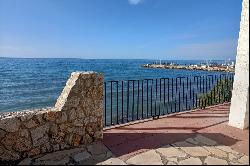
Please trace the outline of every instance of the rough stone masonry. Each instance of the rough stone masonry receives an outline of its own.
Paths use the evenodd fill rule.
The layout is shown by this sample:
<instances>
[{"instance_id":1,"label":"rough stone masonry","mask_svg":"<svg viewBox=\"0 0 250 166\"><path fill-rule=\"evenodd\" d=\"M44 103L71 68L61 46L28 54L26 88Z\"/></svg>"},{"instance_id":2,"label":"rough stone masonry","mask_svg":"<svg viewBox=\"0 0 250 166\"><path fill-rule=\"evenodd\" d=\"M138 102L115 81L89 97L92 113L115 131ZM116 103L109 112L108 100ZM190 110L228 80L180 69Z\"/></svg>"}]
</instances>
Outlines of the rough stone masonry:
<instances>
[{"instance_id":1,"label":"rough stone masonry","mask_svg":"<svg viewBox=\"0 0 250 166\"><path fill-rule=\"evenodd\" d=\"M55 107L17 112L13 112L5 113L0 115L0 161L10 161L19 160L26 157L29 157L43 153L61 150L79 146L85 146L93 142L101 140L103 137L102 128L103 130L102 117L103 91L103 75L93 72L73 72L67 82L60 96L57 100Z\"/></svg>"}]
</instances>

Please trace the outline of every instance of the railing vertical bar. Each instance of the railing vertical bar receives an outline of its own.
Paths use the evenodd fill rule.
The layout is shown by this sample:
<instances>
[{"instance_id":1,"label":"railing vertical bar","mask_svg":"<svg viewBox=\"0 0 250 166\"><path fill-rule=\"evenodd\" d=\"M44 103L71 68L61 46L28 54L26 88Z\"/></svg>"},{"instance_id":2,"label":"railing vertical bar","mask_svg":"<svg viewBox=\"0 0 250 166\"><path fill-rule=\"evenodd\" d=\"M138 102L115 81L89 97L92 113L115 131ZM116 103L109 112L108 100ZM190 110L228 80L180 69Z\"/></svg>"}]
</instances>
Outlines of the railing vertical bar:
<instances>
[{"instance_id":1,"label":"railing vertical bar","mask_svg":"<svg viewBox=\"0 0 250 166\"><path fill-rule=\"evenodd\" d=\"M215 76L215 86L214 90L215 88L215 93L214 98L216 105L218 102L217 97L218 89L217 91L218 87L218 79L216 74Z\"/></svg>"},{"instance_id":2,"label":"railing vertical bar","mask_svg":"<svg viewBox=\"0 0 250 166\"><path fill-rule=\"evenodd\" d=\"M118 86L119 82L117 80L116 84L117 82L117 90L116 88L117 92L117 97L116 95L117 99L117 104L116 102L117 106L117 124L119 124L119 114L118 107L119 109L118 102L119 102L118 99Z\"/></svg>"},{"instance_id":3,"label":"railing vertical bar","mask_svg":"<svg viewBox=\"0 0 250 166\"><path fill-rule=\"evenodd\" d=\"M196 92L195 97L196 108L198 108L198 99L197 94Z\"/></svg>"},{"instance_id":4,"label":"railing vertical bar","mask_svg":"<svg viewBox=\"0 0 250 166\"><path fill-rule=\"evenodd\" d=\"M206 78L205 80L206 92L205 90L206 94L208 90L207 81L207 76L204 78Z\"/></svg>"},{"instance_id":5,"label":"railing vertical bar","mask_svg":"<svg viewBox=\"0 0 250 166\"><path fill-rule=\"evenodd\" d=\"M212 99L211 101L212 93L210 92L210 96L208 100L208 105L211 105ZM211 89L210 88L210 84L211 80L209 76L208 78L208 86L209 92Z\"/></svg>"},{"instance_id":6,"label":"railing vertical bar","mask_svg":"<svg viewBox=\"0 0 250 166\"><path fill-rule=\"evenodd\" d=\"M139 114L138 116L139 108L139 93L140 89L139 84L139 79L138 81L137 94L137 121L139 118Z\"/></svg>"},{"instance_id":7,"label":"railing vertical bar","mask_svg":"<svg viewBox=\"0 0 250 166\"><path fill-rule=\"evenodd\" d=\"M147 119L148 117L148 79L147 81Z\"/></svg>"},{"instance_id":8,"label":"railing vertical bar","mask_svg":"<svg viewBox=\"0 0 250 166\"><path fill-rule=\"evenodd\" d=\"M186 79L186 85L187 83L186 88L186 95L190 94L188 93L189 91L189 79L190 78L186 77L187 81ZM189 96L190 98L191 100L191 96ZM187 102L187 101L186 100L186 102ZM190 107L190 106L189 105L189 107ZM187 108L186 109L187 111Z\"/></svg>"},{"instance_id":9,"label":"railing vertical bar","mask_svg":"<svg viewBox=\"0 0 250 166\"><path fill-rule=\"evenodd\" d=\"M192 96L191 92L192 94L192 88L191 81L193 80L189 79L189 84L190 96L189 109L190 110L191 109L190 104ZM194 96L193 95L193 97L194 97Z\"/></svg>"},{"instance_id":10,"label":"railing vertical bar","mask_svg":"<svg viewBox=\"0 0 250 166\"><path fill-rule=\"evenodd\" d=\"M203 99L202 97L201 100L201 107L203 110L203 103L204 105Z\"/></svg>"},{"instance_id":11,"label":"railing vertical bar","mask_svg":"<svg viewBox=\"0 0 250 166\"><path fill-rule=\"evenodd\" d=\"M166 83L164 78L164 108L163 106L164 110L163 108L163 114L165 115L166 101Z\"/></svg>"},{"instance_id":12,"label":"railing vertical bar","mask_svg":"<svg viewBox=\"0 0 250 166\"><path fill-rule=\"evenodd\" d=\"M181 99L180 95L181 97L180 92L179 90L179 101L178 105L179 103L179 108L178 112L182 111L181 110L180 108L181 106L181 102L180 97Z\"/></svg>"},{"instance_id":13,"label":"railing vertical bar","mask_svg":"<svg viewBox=\"0 0 250 166\"><path fill-rule=\"evenodd\" d=\"M202 83L202 76L200 76L200 92L202 92L202 85L201 87Z\"/></svg>"},{"instance_id":14,"label":"railing vertical bar","mask_svg":"<svg viewBox=\"0 0 250 166\"><path fill-rule=\"evenodd\" d=\"M222 95L221 93L222 97L221 95L222 101L223 104L224 102L224 88L223 90L224 78L223 79L224 75L222 75L221 86L221 91Z\"/></svg>"},{"instance_id":15,"label":"railing vertical bar","mask_svg":"<svg viewBox=\"0 0 250 166\"><path fill-rule=\"evenodd\" d=\"M177 112L176 109L176 104L177 102L175 97L174 101L175 100L174 104L175 112Z\"/></svg>"},{"instance_id":16,"label":"railing vertical bar","mask_svg":"<svg viewBox=\"0 0 250 166\"><path fill-rule=\"evenodd\" d=\"M196 89L198 90L198 81L197 79ZM194 84L196 81L196 77L198 79L195 75L194 80Z\"/></svg>"},{"instance_id":17,"label":"railing vertical bar","mask_svg":"<svg viewBox=\"0 0 250 166\"><path fill-rule=\"evenodd\" d=\"M176 88L175 95L177 95L177 89L178 83L177 79L179 78L175 78L176 82ZM175 112L177 112L176 106L177 102L177 98L176 100L177 97L175 97Z\"/></svg>"},{"instance_id":18,"label":"railing vertical bar","mask_svg":"<svg viewBox=\"0 0 250 166\"><path fill-rule=\"evenodd\" d=\"M227 102L228 100L228 91L229 93L228 88L229 90L228 85L228 74L226 77L225 83L226 81L225 85L226 83L226 92L225 96L226 94L225 98L226 97L225 101Z\"/></svg>"},{"instance_id":19,"label":"railing vertical bar","mask_svg":"<svg viewBox=\"0 0 250 166\"><path fill-rule=\"evenodd\" d=\"M141 109L142 113L142 120L144 118L144 114L143 109L144 105L142 104L144 104L143 101L144 94L143 93L144 88L143 85L144 87L143 83L143 79L142 82L142 98L141 102L142 108L141 107L142 111Z\"/></svg>"},{"instance_id":20,"label":"railing vertical bar","mask_svg":"<svg viewBox=\"0 0 250 166\"><path fill-rule=\"evenodd\" d=\"M214 97L213 104L216 104L216 87L212 88L214 89L213 94L214 92Z\"/></svg>"},{"instance_id":21,"label":"railing vertical bar","mask_svg":"<svg viewBox=\"0 0 250 166\"><path fill-rule=\"evenodd\" d=\"M162 88L161 84L162 82L160 78L160 88L159 92L160 96L160 100L158 108L159 108L159 115L161 115L161 110L160 112L161 108L161 100L162 96L161 98Z\"/></svg>"},{"instance_id":22,"label":"railing vertical bar","mask_svg":"<svg viewBox=\"0 0 250 166\"><path fill-rule=\"evenodd\" d=\"M210 91L211 89L211 79L212 78L208 77L209 81L208 79L209 86L208 87Z\"/></svg>"},{"instance_id":23,"label":"railing vertical bar","mask_svg":"<svg viewBox=\"0 0 250 166\"><path fill-rule=\"evenodd\" d=\"M213 106L214 102L214 95L215 95L214 91L215 93L214 88L215 90L214 79L215 75L213 75L212 80L211 88L212 92L210 93L212 94L211 99L212 101L211 103Z\"/></svg>"},{"instance_id":24,"label":"railing vertical bar","mask_svg":"<svg viewBox=\"0 0 250 166\"><path fill-rule=\"evenodd\" d=\"M153 102L152 104L153 100L152 102L153 94L153 80L151 80L151 84L152 82L151 87L151 116L152 118L153 105L152 106Z\"/></svg>"},{"instance_id":25,"label":"railing vertical bar","mask_svg":"<svg viewBox=\"0 0 250 166\"><path fill-rule=\"evenodd\" d=\"M225 76L222 77L224 77L222 81L222 85L221 83L222 87L221 90L222 88L222 93L223 101L222 101L224 104L225 100L225 91L223 85L225 82Z\"/></svg>"},{"instance_id":26,"label":"railing vertical bar","mask_svg":"<svg viewBox=\"0 0 250 166\"><path fill-rule=\"evenodd\" d=\"M185 84L183 80L183 85L182 83L183 86L182 87L183 91L182 89L183 95L182 94L183 97L183 104L185 100L184 98L185 88Z\"/></svg>"},{"instance_id":27,"label":"railing vertical bar","mask_svg":"<svg viewBox=\"0 0 250 166\"><path fill-rule=\"evenodd\" d=\"M168 80L168 96L167 109L167 115L169 111L168 112L169 102L169 84L170 86L169 81L169 77Z\"/></svg>"},{"instance_id":28,"label":"railing vertical bar","mask_svg":"<svg viewBox=\"0 0 250 166\"><path fill-rule=\"evenodd\" d=\"M227 86L226 91L226 102L228 102L229 94L229 88L228 84L229 80L229 75L227 75L226 84L226 88Z\"/></svg>"},{"instance_id":29,"label":"railing vertical bar","mask_svg":"<svg viewBox=\"0 0 250 166\"><path fill-rule=\"evenodd\" d=\"M104 108L105 106L104 110L105 118L105 122L104 123L106 127L107 125L107 102L106 104L107 100L107 93L106 82L104 82L104 86L105 88L104 92L105 96L105 104Z\"/></svg>"},{"instance_id":30,"label":"railing vertical bar","mask_svg":"<svg viewBox=\"0 0 250 166\"><path fill-rule=\"evenodd\" d=\"M198 98L198 103L200 109L201 107L201 100L202 99ZM197 97L198 97L198 96L197 95Z\"/></svg>"},{"instance_id":31,"label":"railing vertical bar","mask_svg":"<svg viewBox=\"0 0 250 166\"><path fill-rule=\"evenodd\" d=\"M123 98L123 92L124 94L123 89L123 85L124 87L123 83L124 84L122 80L122 123L124 123L124 114L123 116L124 111Z\"/></svg>"},{"instance_id":32,"label":"railing vertical bar","mask_svg":"<svg viewBox=\"0 0 250 166\"><path fill-rule=\"evenodd\" d=\"M195 95L194 97L195 86L194 88L195 84L193 87L193 103L194 103ZM196 77L194 77L194 85L195 83ZM196 109L197 105L195 107L195 104L193 104L193 108L194 106ZM197 92L197 86L196 88L196 94ZM196 100L195 103L197 102Z\"/></svg>"},{"instance_id":33,"label":"railing vertical bar","mask_svg":"<svg viewBox=\"0 0 250 166\"><path fill-rule=\"evenodd\" d=\"M155 92L156 90L155 96L156 94L155 99L155 111L154 116L156 116L157 105L156 101L157 102L158 89L157 91L158 87L156 86L158 86L157 82L159 81L156 79Z\"/></svg>"},{"instance_id":34,"label":"railing vertical bar","mask_svg":"<svg viewBox=\"0 0 250 166\"><path fill-rule=\"evenodd\" d=\"M129 122L129 91L130 87L129 80L127 82L127 122Z\"/></svg>"},{"instance_id":35,"label":"railing vertical bar","mask_svg":"<svg viewBox=\"0 0 250 166\"><path fill-rule=\"evenodd\" d=\"M160 112L161 108L162 100L161 101L162 97L160 96L162 96L161 92L162 93L161 89L162 91L162 85L161 87L162 81L161 82L162 78L160 78L159 81L160 86L159 89L159 99L158 100L160 101L155 100L158 102L158 111L159 115L157 116L161 115L161 110ZM156 99L157 99L157 98L156 97Z\"/></svg>"},{"instance_id":36,"label":"railing vertical bar","mask_svg":"<svg viewBox=\"0 0 250 166\"><path fill-rule=\"evenodd\" d=\"M204 76L202 76L202 95L203 95L205 91L204 88ZM204 101L203 103L203 98L201 98L201 106L203 109Z\"/></svg>"},{"instance_id":37,"label":"railing vertical bar","mask_svg":"<svg viewBox=\"0 0 250 166\"><path fill-rule=\"evenodd\" d=\"M220 92L218 92L219 84L221 84L221 74L219 77L219 80L217 88L217 92L219 93L219 104L221 101L221 97Z\"/></svg>"},{"instance_id":38,"label":"railing vertical bar","mask_svg":"<svg viewBox=\"0 0 250 166\"><path fill-rule=\"evenodd\" d=\"M209 79L209 82L210 86L209 84L210 88L209 87L210 95L210 104L208 105L212 105L212 96L213 98L212 93L211 82L210 84L211 79Z\"/></svg>"},{"instance_id":39,"label":"railing vertical bar","mask_svg":"<svg viewBox=\"0 0 250 166\"><path fill-rule=\"evenodd\" d=\"M113 97L112 89L113 89L112 85L113 85L112 81L110 82L111 86L111 111L110 113L111 117L111 125L113 125L112 118L113 120L112 113L112 105L113 107L112 102L112 95Z\"/></svg>"},{"instance_id":40,"label":"railing vertical bar","mask_svg":"<svg viewBox=\"0 0 250 166\"><path fill-rule=\"evenodd\" d=\"M167 91L168 95L168 103L169 101L169 95L170 97L169 92L169 87L170 83L169 82L170 82L168 78L168 92Z\"/></svg>"},{"instance_id":41,"label":"railing vertical bar","mask_svg":"<svg viewBox=\"0 0 250 166\"><path fill-rule=\"evenodd\" d=\"M160 116L161 104L162 100L161 102L162 97L161 92L162 94L162 88L161 84L162 82L160 78L160 88L159 92L160 96L159 109L159 114Z\"/></svg>"},{"instance_id":42,"label":"railing vertical bar","mask_svg":"<svg viewBox=\"0 0 250 166\"><path fill-rule=\"evenodd\" d=\"M195 98L194 94L194 90L192 91L193 95L192 100L193 98L193 104L192 105L194 109L195 105L194 100L195 102L194 98Z\"/></svg>"},{"instance_id":43,"label":"railing vertical bar","mask_svg":"<svg viewBox=\"0 0 250 166\"><path fill-rule=\"evenodd\" d=\"M211 90L213 90L214 85L214 75L212 76L211 85ZM211 93L211 105L213 105L213 91Z\"/></svg>"},{"instance_id":44,"label":"railing vertical bar","mask_svg":"<svg viewBox=\"0 0 250 166\"><path fill-rule=\"evenodd\" d=\"M173 79L172 77L172 94L171 107L171 114L173 110L172 106L173 107L172 105L173 101L173 91L174 93L173 86L173 81L174 83Z\"/></svg>"},{"instance_id":45,"label":"railing vertical bar","mask_svg":"<svg viewBox=\"0 0 250 166\"><path fill-rule=\"evenodd\" d=\"M229 102L230 94L230 86L229 88L230 84L229 86L230 82L230 75L227 75L227 97L226 101Z\"/></svg>"},{"instance_id":46,"label":"railing vertical bar","mask_svg":"<svg viewBox=\"0 0 250 166\"><path fill-rule=\"evenodd\" d=\"M134 119L134 80L132 80L132 91L133 93L132 100L133 98L132 102L133 100L132 105L132 122Z\"/></svg>"},{"instance_id":47,"label":"railing vertical bar","mask_svg":"<svg viewBox=\"0 0 250 166\"><path fill-rule=\"evenodd\" d=\"M176 79L176 85L175 83L176 87L176 93L177 95L177 90L178 86L177 88L178 82L178 78L177 80L178 76Z\"/></svg>"},{"instance_id":48,"label":"railing vertical bar","mask_svg":"<svg viewBox=\"0 0 250 166\"><path fill-rule=\"evenodd\" d=\"M185 110L187 110L187 94L185 94L186 101L186 105Z\"/></svg>"}]
</instances>

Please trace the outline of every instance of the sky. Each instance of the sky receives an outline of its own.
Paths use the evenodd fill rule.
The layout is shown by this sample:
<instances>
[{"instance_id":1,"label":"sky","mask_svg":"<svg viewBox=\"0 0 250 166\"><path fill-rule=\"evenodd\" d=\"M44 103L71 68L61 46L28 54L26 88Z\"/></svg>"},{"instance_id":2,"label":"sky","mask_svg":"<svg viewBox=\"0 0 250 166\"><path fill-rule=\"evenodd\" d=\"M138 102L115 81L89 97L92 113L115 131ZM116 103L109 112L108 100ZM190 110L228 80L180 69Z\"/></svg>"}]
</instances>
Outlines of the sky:
<instances>
[{"instance_id":1,"label":"sky","mask_svg":"<svg viewBox=\"0 0 250 166\"><path fill-rule=\"evenodd\" d=\"M237 46L238 35L240 26L241 6L242 0L0 0L0 57L41 58L75 58L98 59L146 59L179 60L216 60L235 59Z\"/></svg>"}]
</instances>

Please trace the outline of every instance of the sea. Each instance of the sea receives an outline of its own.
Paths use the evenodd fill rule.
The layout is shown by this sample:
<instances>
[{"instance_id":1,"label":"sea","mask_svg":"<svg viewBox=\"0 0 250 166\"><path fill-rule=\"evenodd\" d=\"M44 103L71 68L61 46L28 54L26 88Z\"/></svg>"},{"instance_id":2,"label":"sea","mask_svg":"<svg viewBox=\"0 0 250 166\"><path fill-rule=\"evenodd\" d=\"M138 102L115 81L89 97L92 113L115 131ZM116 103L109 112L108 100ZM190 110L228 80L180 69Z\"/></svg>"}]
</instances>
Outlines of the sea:
<instances>
[{"instance_id":1,"label":"sea","mask_svg":"<svg viewBox=\"0 0 250 166\"><path fill-rule=\"evenodd\" d=\"M93 71L105 74L104 75L105 81L109 81L114 80L114 81L134 79L143 80L141 79L160 78L165 77L170 78L200 75L219 74L223 72L205 71L169 69L161 69L143 68L142 65L150 63L159 63L159 60L135 59L57 59L49 58L45 59L41 58L0 58L0 113L5 112L11 112L37 108L49 107L53 106L64 87L67 80L72 72L77 71ZM161 63L175 63L184 65L205 63L201 60L161 60ZM217 63L222 63L225 61L213 61Z\"/></svg>"}]
</instances>

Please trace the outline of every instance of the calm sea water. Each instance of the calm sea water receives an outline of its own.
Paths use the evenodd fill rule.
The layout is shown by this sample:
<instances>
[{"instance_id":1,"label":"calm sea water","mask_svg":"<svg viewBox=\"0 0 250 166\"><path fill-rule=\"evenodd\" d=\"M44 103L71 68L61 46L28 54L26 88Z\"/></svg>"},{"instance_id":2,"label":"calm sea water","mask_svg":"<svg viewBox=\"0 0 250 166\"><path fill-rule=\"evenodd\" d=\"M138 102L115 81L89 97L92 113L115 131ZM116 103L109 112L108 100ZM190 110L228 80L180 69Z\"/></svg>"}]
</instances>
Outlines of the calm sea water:
<instances>
[{"instance_id":1,"label":"calm sea water","mask_svg":"<svg viewBox=\"0 0 250 166\"><path fill-rule=\"evenodd\" d=\"M78 71L94 71L103 73L105 77L105 80L117 80L140 79L151 78L170 77L201 75L211 74L211 72L206 71L173 70L171 69L154 69L142 68L141 65L155 62L154 60L120 60L74 59L26 59L4 58L0 58L0 112L17 111L33 108L40 108L54 105L58 96L59 96L71 72ZM181 64L197 64L205 61L161 61L164 62L173 62ZM218 72L212 72L214 74L221 74Z\"/></svg>"}]
</instances>

